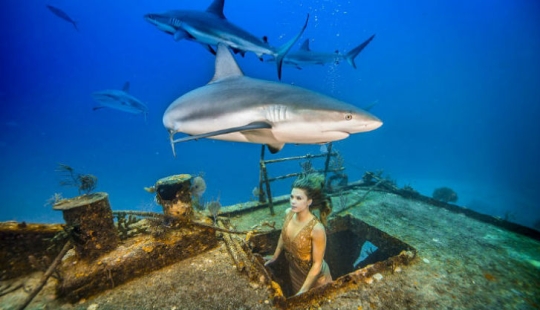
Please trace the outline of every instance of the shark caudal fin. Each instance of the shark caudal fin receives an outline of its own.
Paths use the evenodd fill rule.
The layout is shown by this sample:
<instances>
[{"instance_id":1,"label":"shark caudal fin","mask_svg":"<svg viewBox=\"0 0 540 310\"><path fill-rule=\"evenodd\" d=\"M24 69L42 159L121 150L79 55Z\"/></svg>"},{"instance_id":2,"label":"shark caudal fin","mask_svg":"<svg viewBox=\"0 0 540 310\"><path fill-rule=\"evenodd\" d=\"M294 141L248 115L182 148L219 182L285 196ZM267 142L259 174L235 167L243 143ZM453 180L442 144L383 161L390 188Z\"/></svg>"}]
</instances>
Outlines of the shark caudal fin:
<instances>
[{"instance_id":1,"label":"shark caudal fin","mask_svg":"<svg viewBox=\"0 0 540 310\"><path fill-rule=\"evenodd\" d=\"M345 55L345 58L350 65L354 68L356 69L355 59L358 54L372 41L375 35L372 35L372 36L362 43L356 47L354 48Z\"/></svg>"},{"instance_id":2,"label":"shark caudal fin","mask_svg":"<svg viewBox=\"0 0 540 310\"><path fill-rule=\"evenodd\" d=\"M277 66L278 74L278 79L281 80L281 74L283 62L284 58L286 55L301 36L306 28L309 19L309 15L308 13L305 23L302 28L300 32L292 39L288 42L279 48L276 53L275 58Z\"/></svg>"}]
</instances>

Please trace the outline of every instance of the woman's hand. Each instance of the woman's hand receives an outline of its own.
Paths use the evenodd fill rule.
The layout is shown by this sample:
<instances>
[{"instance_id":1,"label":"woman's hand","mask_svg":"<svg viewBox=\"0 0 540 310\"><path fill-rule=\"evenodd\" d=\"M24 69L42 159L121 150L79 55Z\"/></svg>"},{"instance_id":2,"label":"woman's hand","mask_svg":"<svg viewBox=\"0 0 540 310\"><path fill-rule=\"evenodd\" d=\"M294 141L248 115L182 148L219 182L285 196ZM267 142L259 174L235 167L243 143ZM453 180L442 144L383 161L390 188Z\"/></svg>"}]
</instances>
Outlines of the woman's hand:
<instances>
[{"instance_id":1,"label":"woman's hand","mask_svg":"<svg viewBox=\"0 0 540 310\"><path fill-rule=\"evenodd\" d=\"M264 259L265 261L264 266L267 266L274 263L276 260L273 256L269 255L267 256L265 256Z\"/></svg>"}]
</instances>

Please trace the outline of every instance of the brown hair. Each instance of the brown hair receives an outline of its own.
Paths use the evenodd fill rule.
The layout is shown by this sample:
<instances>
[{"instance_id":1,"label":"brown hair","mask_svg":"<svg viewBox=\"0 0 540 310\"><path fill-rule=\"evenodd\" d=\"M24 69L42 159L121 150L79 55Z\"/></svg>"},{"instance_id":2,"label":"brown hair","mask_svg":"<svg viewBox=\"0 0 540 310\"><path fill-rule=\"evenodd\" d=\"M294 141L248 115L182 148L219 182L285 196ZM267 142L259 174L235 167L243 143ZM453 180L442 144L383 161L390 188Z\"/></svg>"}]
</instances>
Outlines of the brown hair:
<instances>
[{"instance_id":1,"label":"brown hair","mask_svg":"<svg viewBox=\"0 0 540 310\"><path fill-rule=\"evenodd\" d=\"M327 219L328 215L332 212L332 207L331 200L325 195L323 191L324 181L324 176L320 174L310 173L301 176L293 182L292 188L296 188L304 190L308 199L312 199L312 203L310 206L310 211L319 210L319 218L323 225L327 226Z\"/></svg>"}]
</instances>

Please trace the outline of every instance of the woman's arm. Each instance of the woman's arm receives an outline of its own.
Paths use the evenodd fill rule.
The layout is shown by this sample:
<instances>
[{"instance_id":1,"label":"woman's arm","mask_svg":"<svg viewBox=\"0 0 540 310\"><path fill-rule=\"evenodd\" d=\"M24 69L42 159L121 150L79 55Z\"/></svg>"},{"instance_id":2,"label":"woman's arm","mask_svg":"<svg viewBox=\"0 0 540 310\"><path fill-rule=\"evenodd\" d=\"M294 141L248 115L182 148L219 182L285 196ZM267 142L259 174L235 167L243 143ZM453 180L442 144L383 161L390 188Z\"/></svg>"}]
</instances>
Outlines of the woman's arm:
<instances>
[{"instance_id":1,"label":"woman's arm","mask_svg":"<svg viewBox=\"0 0 540 310\"><path fill-rule=\"evenodd\" d=\"M310 289L315 281L319 275L321 271L325 252L326 244L326 237L325 230L324 226L319 222L312 230L312 260L313 264L301 288L296 295L302 294Z\"/></svg>"},{"instance_id":2,"label":"woman's arm","mask_svg":"<svg viewBox=\"0 0 540 310\"><path fill-rule=\"evenodd\" d=\"M280 254L282 251L283 247L283 243L282 234L280 234L279 241L273 256L270 258L265 262L265 266L274 262L278 259ZM286 211L286 214L290 214L289 213L291 209L289 207Z\"/></svg>"},{"instance_id":3,"label":"woman's arm","mask_svg":"<svg viewBox=\"0 0 540 310\"><path fill-rule=\"evenodd\" d=\"M283 247L283 243L282 236L280 233L279 241L273 256L267 261L265 262L265 266L270 264L274 262L278 259Z\"/></svg>"}]
</instances>

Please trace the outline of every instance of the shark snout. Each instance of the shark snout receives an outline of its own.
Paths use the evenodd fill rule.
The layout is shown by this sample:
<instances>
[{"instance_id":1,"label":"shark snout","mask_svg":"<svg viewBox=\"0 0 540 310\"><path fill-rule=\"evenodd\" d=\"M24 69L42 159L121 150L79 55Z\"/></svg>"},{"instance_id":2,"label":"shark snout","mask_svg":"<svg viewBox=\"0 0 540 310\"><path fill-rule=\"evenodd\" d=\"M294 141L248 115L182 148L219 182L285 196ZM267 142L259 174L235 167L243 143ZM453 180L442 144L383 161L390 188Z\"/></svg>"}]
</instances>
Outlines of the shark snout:
<instances>
[{"instance_id":1,"label":"shark snout","mask_svg":"<svg viewBox=\"0 0 540 310\"><path fill-rule=\"evenodd\" d=\"M145 14L144 17L145 20L155 25L159 24L158 23L158 15L156 14Z\"/></svg>"},{"instance_id":2,"label":"shark snout","mask_svg":"<svg viewBox=\"0 0 540 310\"><path fill-rule=\"evenodd\" d=\"M363 123L364 128L363 126L362 132L366 132L375 130L383 125L383 122L378 118L377 117L370 114L369 113Z\"/></svg>"},{"instance_id":3,"label":"shark snout","mask_svg":"<svg viewBox=\"0 0 540 310\"><path fill-rule=\"evenodd\" d=\"M372 120L368 121L367 127L370 128L366 131L371 131L376 129L382 126L383 124L383 122L378 118L372 115L371 114L371 119Z\"/></svg>"},{"instance_id":4,"label":"shark snout","mask_svg":"<svg viewBox=\"0 0 540 310\"><path fill-rule=\"evenodd\" d=\"M382 126L383 122L375 116L369 113L365 112L361 112L356 118L352 118L358 120L352 124L351 123L350 130L347 132L352 133L367 132L372 131Z\"/></svg>"}]
</instances>

